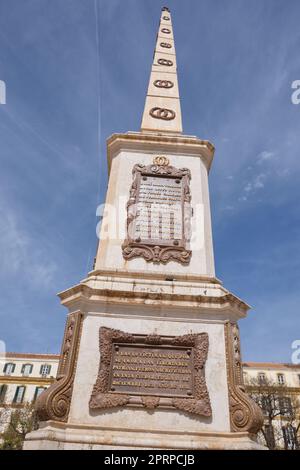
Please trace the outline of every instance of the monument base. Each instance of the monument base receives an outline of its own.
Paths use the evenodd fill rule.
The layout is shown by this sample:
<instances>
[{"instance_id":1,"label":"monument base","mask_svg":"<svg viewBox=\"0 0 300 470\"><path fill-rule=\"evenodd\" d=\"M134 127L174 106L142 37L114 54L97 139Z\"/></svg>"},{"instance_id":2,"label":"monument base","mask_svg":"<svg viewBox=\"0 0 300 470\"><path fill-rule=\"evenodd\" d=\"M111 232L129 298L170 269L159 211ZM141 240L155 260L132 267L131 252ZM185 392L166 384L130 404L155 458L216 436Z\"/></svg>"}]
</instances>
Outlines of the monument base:
<instances>
[{"instance_id":1,"label":"monument base","mask_svg":"<svg viewBox=\"0 0 300 470\"><path fill-rule=\"evenodd\" d=\"M263 446L258 444L253 436L246 432L203 432L199 433L193 432L187 432L183 433L174 431L167 431L155 432L144 429L113 429L101 427L87 426L72 424L67 424L53 421L42 423L39 430L29 433L24 444L24 450L129 450L133 449L140 450L176 449L181 450L268 450Z\"/></svg>"}]
</instances>

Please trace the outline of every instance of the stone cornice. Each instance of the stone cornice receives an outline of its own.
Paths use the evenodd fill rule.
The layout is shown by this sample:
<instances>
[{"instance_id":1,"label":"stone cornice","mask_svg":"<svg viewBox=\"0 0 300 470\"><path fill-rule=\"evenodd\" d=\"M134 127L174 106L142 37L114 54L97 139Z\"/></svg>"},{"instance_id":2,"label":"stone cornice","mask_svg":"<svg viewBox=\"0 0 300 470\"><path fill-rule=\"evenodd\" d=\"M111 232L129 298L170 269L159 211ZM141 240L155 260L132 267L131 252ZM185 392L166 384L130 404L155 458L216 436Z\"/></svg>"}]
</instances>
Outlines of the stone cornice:
<instances>
[{"instance_id":1,"label":"stone cornice","mask_svg":"<svg viewBox=\"0 0 300 470\"><path fill-rule=\"evenodd\" d=\"M263 386L249 385L245 384L245 387L248 392L261 392L259 393L268 392L273 393L280 392L281 395L287 394L295 394L299 395L300 393L300 387L292 387L287 385L281 386Z\"/></svg>"},{"instance_id":2,"label":"stone cornice","mask_svg":"<svg viewBox=\"0 0 300 470\"><path fill-rule=\"evenodd\" d=\"M54 382L56 378L52 377L47 378L39 377L29 377L9 375L0 375L0 383L3 384L27 384L40 385L40 386L44 385L48 385Z\"/></svg>"},{"instance_id":3,"label":"stone cornice","mask_svg":"<svg viewBox=\"0 0 300 470\"><path fill-rule=\"evenodd\" d=\"M221 286L220 284L196 281L192 282L189 277L184 281L173 281L169 282L164 280L152 279L148 281L140 278L139 283L132 278L109 276L99 275L93 274L79 284L58 294L63 305L69 307L77 302L95 302L114 303L126 305L130 304L139 305L150 304L155 307L190 309L202 312L214 309L215 314L224 312L225 317L229 311L234 314L237 318L241 318L245 317L247 312L250 307L244 302Z\"/></svg>"},{"instance_id":4,"label":"stone cornice","mask_svg":"<svg viewBox=\"0 0 300 470\"><path fill-rule=\"evenodd\" d=\"M243 363L243 367L244 369L248 369L250 368L251 370L255 369L259 370L264 369L272 369L280 371L277 369L284 370L288 370L293 369L298 370L298 368L300 372L300 364L285 363L265 362L250 362L248 361Z\"/></svg>"},{"instance_id":5,"label":"stone cornice","mask_svg":"<svg viewBox=\"0 0 300 470\"><path fill-rule=\"evenodd\" d=\"M209 171L214 155L214 147L209 141L199 139L194 136L177 136L161 134L144 133L137 133L129 132L125 134L114 134L107 139L107 149L108 169L110 173L111 162L113 158L120 150L137 151L147 151L161 153L161 152L174 154L187 155L191 155L202 159L204 162L208 171Z\"/></svg>"},{"instance_id":6,"label":"stone cornice","mask_svg":"<svg viewBox=\"0 0 300 470\"><path fill-rule=\"evenodd\" d=\"M191 283L195 282L199 282L213 284L222 285L222 283L219 279L215 277L205 276L200 276L195 274L191 274L171 273L167 274L163 271L159 272L133 271L117 269L106 269L104 270L93 270L88 273L88 278L92 278L93 276L108 277L117 278L117 277L137 279L138 280L142 280L147 279L155 281L166 281L171 282L175 281L177 282L181 281Z\"/></svg>"},{"instance_id":7,"label":"stone cornice","mask_svg":"<svg viewBox=\"0 0 300 470\"><path fill-rule=\"evenodd\" d=\"M57 354L51 354L25 353L8 352L4 353L4 358L26 359L31 359L38 360L41 362L40 360L44 360L47 359L57 361L55 360L59 359L59 355Z\"/></svg>"}]
</instances>

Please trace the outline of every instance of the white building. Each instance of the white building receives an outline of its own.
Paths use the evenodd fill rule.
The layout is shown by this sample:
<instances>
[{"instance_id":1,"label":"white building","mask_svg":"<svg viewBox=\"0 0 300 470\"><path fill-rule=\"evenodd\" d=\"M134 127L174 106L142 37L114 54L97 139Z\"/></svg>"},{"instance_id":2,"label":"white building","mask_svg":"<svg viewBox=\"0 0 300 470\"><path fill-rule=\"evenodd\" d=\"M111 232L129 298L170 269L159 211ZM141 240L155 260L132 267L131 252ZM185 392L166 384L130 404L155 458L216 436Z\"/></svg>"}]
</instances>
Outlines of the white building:
<instances>
[{"instance_id":1,"label":"white building","mask_svg":"<svg viewBox=\"0 0 300 470\"><path fill-rule=\"evenodd\" d=\"M244 362L243 365L243 372L245 384L252 380L250 379L255 379L260 382L263 382L265 379L279 385L286 385L291 391L295 391L296 393L300 393L300 364L298 365L287 363L257 362Z\"/></svg>"},{"instance_id":2,"label":"white building","mask_svg":"<svg viewBox=\"0 0 300 470\"><path fill-rule=\"evenodd\" d=\"M55 379L57 372L59 358L59 354L33 354L7 353L0 356L0 433L3 431L9 419L11 409L22 407L26 402L34 402L39 394L49 386Z\"/></svg>"}]
</instances>

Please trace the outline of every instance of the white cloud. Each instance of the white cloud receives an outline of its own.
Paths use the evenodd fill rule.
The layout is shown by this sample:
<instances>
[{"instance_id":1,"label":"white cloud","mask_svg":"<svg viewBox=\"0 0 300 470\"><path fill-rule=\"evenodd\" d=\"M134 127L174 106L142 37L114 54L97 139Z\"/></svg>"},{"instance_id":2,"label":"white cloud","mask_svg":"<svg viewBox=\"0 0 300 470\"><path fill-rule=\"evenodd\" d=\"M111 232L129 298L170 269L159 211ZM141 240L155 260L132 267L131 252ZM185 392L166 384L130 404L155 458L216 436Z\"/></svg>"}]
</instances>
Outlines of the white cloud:
<instances>
[{"instance_id":1,"label":"white cloud","mask_svg":"<svg viewBox=\"0 0 300 470\"><path fill-rule=\"evenodd\" d=\"M265 173L261 173L257 175L252 179L252 180L248 182L244 188L244 191L249 194L254 192L258 189L260 189L264 188L265 183L264 182L267 176Z\"/></svg>"},{"instance_id":2,"label":"white cloud","mask_svg":"<svg viewBox=\"0 0 300 470\"><path fill-rule=\"evenodd\" d=\"M257 164L261 164L272 159L275 155L275 153L271 151L262 151L257 157Z\"/></svg>"},{"instance_id":3,"label":"white cloud","mask_svg":"<svg viewBox=\"0 0 300 470\"><path fill-rule=\"evenodd\" d=\"M46 240L39 239L31 234L22 226L22 222L13 210L8 207L3 205L0 209L0 255L1 259L0 272L3 276L12 275L23 279L36 287L42 287L49 286L53 281L56 270L56 264L50 259L46 248L43 244Z\"/></svg>"},{"instance_id":4,"label":"white cloud","mask_svg":"<svg viewBox=\"0 0 300 470\"><path fill-rule=\"evenodd\" d=\"M266 174L262 173L258 175L257 175L254 180L253 183L253 188L255 189L259 189L264 187L264 181L266 177Z\"/></svg>"}]
</instances>

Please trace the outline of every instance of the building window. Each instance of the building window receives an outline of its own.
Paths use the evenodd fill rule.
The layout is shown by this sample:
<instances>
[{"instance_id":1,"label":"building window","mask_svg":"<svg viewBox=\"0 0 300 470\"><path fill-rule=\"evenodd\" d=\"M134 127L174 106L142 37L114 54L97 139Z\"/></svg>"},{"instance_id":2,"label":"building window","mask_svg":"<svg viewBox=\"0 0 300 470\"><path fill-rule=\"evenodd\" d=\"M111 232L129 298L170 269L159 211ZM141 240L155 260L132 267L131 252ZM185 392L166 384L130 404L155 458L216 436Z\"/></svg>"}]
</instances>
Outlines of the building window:
<instances>
[{"instance_id":1,"label":"building window","mask_svg":"<svg viewBox=\"0 0 300 470\"><path fill-rule=\"evenodd\" d=\"M5 398L7 390L7 385L3 384L5 385L0 385L0 403L4 403L5 402Z\"/></svg>"},{"instance_id":2,"label":"building window","mask_svg":"<svg viewBox=\"0 0 300 470\"><path fill-rule=\"evenodd\" d=\"M15 364L13 363L6 363L4 366L3 371L5 375L10 375L14 372L15 368Z\"/></svg>"},{"instance_id":3,"label":"building window","mask_svg":"<svg viewBox=\"0 0 300 470\"><path fill-rule=\"evenodd\" d=\"M284 374L280 374L282 373L278 374L277 375L278 382L280 385L284 385L285 383L285 379Z\"/></svg>"},{"instance_id":4,"label":"building window","mask_svg":"<svg viewBox=\"0 0 300 470\"><path fill-rule=\"evenodd\" d=\"M25 376L27 376L31 374L32 373L33 365L31 364L23 364L21 369L21 373Z\"/></svg>"},{"instance_id":5,"label":"building window","mask_svg":"<svg viewBox=\"0 0 300 470\"><path fill-rule=\"evenodd\" d=\"M24 386L18 386L16 389L15 395L14 396L13 403L19 404L23 402L25 391L26 387Z\"/></svg>"},{"instance_id":6,"label":"building window","mask_svg":"<svg viewBox=\"0 0 300 470\"><path fill-rule=\"evenodd\" d=\"M48 388L46 387L36 387L33 400L35 401L42 392Z\"/></svg>"},{"instance_id":7,"label":"building window","mask_svg":"<svg viewBox=\"0 0 300 470\"><path fill-rule=\"evenodd\" d=\"M258 374L258 380L259 384L265 384L266 382L266 377L265 373L261 372L259 373Z\"/></svg>"},{"instance_id":8,"label":"building window","mask_svg":"<svg viewBox=\"0 0 300 470\"><path fill-rule=\"evenodd\" d=\"M283 436L284 440L285 448L287 450L294 449L298 449L299 447L297 437L296 428L289 424L289 425L282 427Z\"/></svg>"},{"instance_id":9,"label":"building window","mask_svg":"<svg viewBox=\"0 0 300 470\"><path fill-rule=\"evenodd\" d=\"M46 364L42 364L44 365L41 365L40 370L40 374L42 375L46 375L50 374L51 369L51 365Z\"/></svg>"},{"instance_id":10,"label":"building window","mask_svg":"<svg viewBox=\"0 0 300 470\"><path fill-rule=\"evenodd\" d=\"M293 412L292 406L291 399L290 397L280 397L279 400L279 410L282 416L292 416Z\"/></svg>"}]
</instances>

